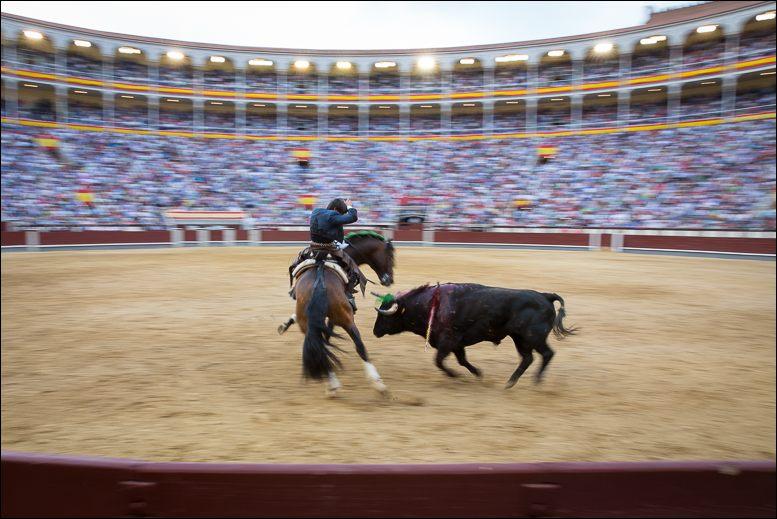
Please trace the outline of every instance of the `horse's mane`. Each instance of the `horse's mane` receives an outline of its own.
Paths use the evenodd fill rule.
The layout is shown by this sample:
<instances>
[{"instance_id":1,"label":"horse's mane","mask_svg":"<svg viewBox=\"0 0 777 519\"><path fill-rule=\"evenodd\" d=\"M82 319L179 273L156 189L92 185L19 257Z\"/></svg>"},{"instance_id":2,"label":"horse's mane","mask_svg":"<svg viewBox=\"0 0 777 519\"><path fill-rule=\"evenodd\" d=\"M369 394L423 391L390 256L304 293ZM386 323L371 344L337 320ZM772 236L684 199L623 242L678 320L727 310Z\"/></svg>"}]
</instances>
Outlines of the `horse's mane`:
<instances>
[{"instance_id":1,"label":"horse's mane","mask_svg":"<svg viewBox=\"0 0 777 519\"><path fill-rule=\"evenodd\" d=\"M386 238L378 232L369 230L362 230L349 233L345 236L346 240L358 239L356 240L362 239L366 237L370 237L378 239L385 242Z\"/></svg>"}]
</instances>

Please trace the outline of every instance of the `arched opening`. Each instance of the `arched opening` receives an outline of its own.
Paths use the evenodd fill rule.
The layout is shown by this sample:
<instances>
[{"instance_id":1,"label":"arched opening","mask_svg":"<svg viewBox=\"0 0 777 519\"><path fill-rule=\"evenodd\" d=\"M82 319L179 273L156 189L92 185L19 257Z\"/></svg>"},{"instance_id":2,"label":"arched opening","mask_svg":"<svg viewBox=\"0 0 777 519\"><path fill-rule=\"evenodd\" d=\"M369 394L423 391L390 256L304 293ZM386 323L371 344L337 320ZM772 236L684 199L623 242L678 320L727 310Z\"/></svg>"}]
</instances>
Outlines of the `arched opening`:
<instances>
[{"instance_id":1,"label":"arched opening","mask_svg":"<svg viewBox=\"0 0 777 519\"><path fill-rule=\"evenodd\" d=\"M159 101L159 128L162 130L174 130L193 131L193 104L191 100L186 98L162 97Z\"/></svg>"},{"instance_id":2,"label":"arched opening","mask_svg":"<svg viewBox=\"0 0 777 519\"><path fill-rule=\"evenodd\" d=\"M205 100L203 107L203 116L204 130L207 132L234 132L235 128L235 106L233 102L220 100Z\"/></svg>"},{"instance_id":3,"label":"arched opening","mask_svg":"<svg viewBox=\"0 0 777 519\"><path fill-rule=\"evenodd\" d=\"M437 93L441 91L441 82L442 78L439 63L430 59L424 58L418 58L415 62L411 70L409 78L409 86L411 93L420 93L433 92ZM428 65L423 67L424 61L428 61Z\"/></svg>"},{"instance_id":4,"label":"arched opening","mask_svg":"<svg viewBox=\"0 0 777 519\"><path fill-rule=\"evenodd\" d=\"M94 90L89 90L81 88L69 88L67 94L67 101L68 105L67 118L69 123L80 124L103 125L103 104L102 93Z\"/></svg>"},{"instance_id":5,"label":"arched opening","mask_svg":"<svg viewBox=\"0 0 777 519\"><path fill-rule=\"evenodd\" d=\"M416 134L438 134L441 130L441 106L438 104L423 104L411 105L410 112L410 132Z\"/></svg>"},{"instance_id":6,"label":"arched opening","mask_svg":"<svg viewBox=\"0 0 777 519\"><path fill-rule=\"evenodd\" d=\"M462 58L454 64L451 76L451 90L455 92L459 92L480 91L484 90L484 71L482 63L479 59L471 58Z\"/></svg>"},{"instance_id":7,"label":"arched opening","mask_svg":"<svg viewBox=\"0 0 777 519\"><path fill-rule=\"evenodd\" d=\"M146 54L139 49L129 46L123 46L116 49L114 56L113 69L113 77L116 82L123 82L133 84L145 84L149 83L149 77L148 62Z\"/></svg>"},{"instance_id":8,"label":"arched opening","mask_svg":"<svg viewBox=\"0 0 777 519\"><path fill-rule=\"evenodd\" d=\"M209 57L203 66L203 82L206 88L223 89L233 89L236 83L235 74L236 73L234 63L228 58L221 56L215 55Z\"/></svg>"},{"instance_id":9,"label":"arched opening","mask_svg":"<svg viewBox=\"0 0 777 519\"><path fill-rule=\"evenodd\" d=\"M373 64L370 71L370 94L397 94L401 87L401 83L399 67L395 62L388 61L378 62Z\"/></svg>"},{"instance_id":10,"label":"arched opening","mask_svg":"<svg viewBox=\"0 0 777 519\"><path fill-rule=\"evenodd\" d=\"M262 102L249 102L246 106L246 134L260 135L273 134L277 132L277 120L276 105Z\"/></svg>"},{"instance_id":11,"label":"arched opening","mask_svg":"<svg viewBox=\"0 0 777 519\"><path fill-rule=\"evenodd\" d=\"M482 133L484 128L483 119L483 104L478 102L453 103L451 110L451 132L455 134L473 134Z\"/></svg>"},{"instance_id":12,"label":"arched opening","mask_svg":"<svg viewBox=\"0 0 777 519\"><path fill-rule=\"evenodd\" d=\"M541 58L538 71L538 82L539 86L553 86L566 85L571 83L573 78L573 67L570 53L559 49L560 50L552 50L547 53Z\"/></svg>"},{"instance_id":13,"label":"arched opening","mask_svg":"<svg viewBox=\"0 0 777 519\"><path fill-rule=\"evenodd\" d=\"M737 78L737 89L735 107L736 114L741 115L749 113L764 113L775 112L775 70L745 74Z\"/></svg>"},{"instance_id":14,"label":"arched opening","mask_svg":"<svg viewBox=\"0 0 777 519\"><path fill-rule=\"evenodd\" d=\"M387 135L398 134L400 131L400 110L398 105L392 105L381 104L369 106L369 131L370 135Z\"/></svg>"},{"instance_id":15,"label":"arched opening","mask_svg":"<svg viewBox=\"0 0 777 519\"><path fill-rule=\"evenodd\" d=\"M159 84L191 89L193 86L193 75L194 71L191 58L178 51L171 51L161 56L158 67L159 75Z\"/></svg>"},{"instance_id":16,"label":"arched opening","mask_svg":"<svg viewBox=\"0 0 777 519\"><path fill-rule=\"evenodd\" d=\"M20 118L47 121L57 121L56 100L55 90L52 86L44 84L26 81L21 81L17 84L18 98L18 109Z\"/></svg>"},{"instance_id":17,"label":"arched opening","mask_svg":"<svg viewBox=\"0 0 777 519\"><path fill-rule=\"evenodd\" d=\"M766 56L771 56L775 54L776 39L775 34L775 18L766 13L762 13L749 20L744 24L740 33L738 54L739 60L744 61L758 58Z\"/></svg>"},{"instance_id":18,"label":"arched opening","mask_svg":"<svg viewBox=\"0 0 777 519\"><path fill-rule=\"evenodd\" d=\"M71 76L103 79L104 76L103 71L103 58L99 48L94 44L85 40L71 40L66 50L66 64L67 74Z\"/></svg>"},{"instance_id":19,"label":"arched opening","mask_svg":"<svg viewBox=\"0 0 777 519\"><path fill-rule=\"evenodd\" d=\"M145 128L149 126L148 113L148 101L147 97L135 94L116 94L114 97L114 124L119 127L134 128Z\"/></svg>"},{"instance_id":20,"label":"arched opening","mask_svg":"<svg viewBox=\"0 0 777 519\"><path fill-rule=\"evenodd\" d=\"M55 49L52 42L49 37L39 31L31 30L23 30L18 35L16 51L16 64L19 69L52 73L55 68Z\"/></svg>"},{"instance_id":21,"label":"arched opening","mask_svg":"<svg viewBox=\"0 0 777 519\"><path fill-rule=\"evenodd\" d=\"M596 82L617 80L620 72L620 55L619 48L614 44L607 50L609 46L604 44L600 44L590 48L587 52L583 65L583 78L585 82Z\"/></svg>"},{"instance_id":22,"label":"arched opening","mask_svg":"<svg viewBox=\"0 0 777 519\"><path fill-rule=\"evenodd\" d=\"M568 95L548 98L543 98L538 101L537 108L537 128L541 131L553 131L567 129L571 121L571 99Z\"/></svg>"},{"instance_id":23,"label":"arched opening","mask_svg":"<svg viewBox=\"0 0 777 519\"><path fill-rule=\"evenodd\" d=\"M629 112L628 114L629 124L639 125L640 124L655 124L665 122L668 112L668 89L664 86L655 86L646 88L632 90L630 95Z\"/></svg>"},{"instance_id":24,"label":"arched opening","mask_svg":"<svg viewBox=\"0 0 777 519\"><path fill-rule=\"evenodd\" d=\"M683 54L683 66L686 68L698 68L723 64L725 57L726 44L724 31L721 26L710 25L708 26L701 26L688 34L684 43Z\"/></svg>"},{"instance_id":25,"label":"arched opening","mask_svg":"<svg viewBox=\"0 0 777 519\"><path fill-rule=\"evenodd\" d=\"M330 94L355 95L359 93L359 75L356 65L346 61L342 61L333 63L329 71L328 80L328 91Z\"/></svg>"},{"instance_id":26,"label":"arched opening","mask_svg":"<svg viewBox=\"0 0 777 519\"><path fill-rule=\"evenodd\" d=\"M612 91L610 92L601 92L584 96L583 100L582 127L606 127L615 126L618 121L618 91Z\"/></svg>"},{"instance_id":27,"label":"arched opening","mask_svg":"<svg viewBox=\"0 0 777 519\"><path fill-rule=\"evenodd\" d=\"M696 81L683 84L682 88L681 105L681 118L685 120L706 119L713 118L721 116L721 109L722 81L718 78Z\"/></svg>"},{"instance_id":28,"label":"arched opening","mask_svg":"<svg viewBox=\"0 0 777 519\"><path fill-rule=\"evenodd\" d=\"M328 110L327 132L331 135L353 135L358 134L359 128L359 107L356 105L339 104L335 105L329 105Z\"/></svg>"},{"instance_id":29,"label":"arched opening","mask_svg":"<svg viewBox=\"0 0 777 519\"><path fill-rule=\"evenodd\" d=\"M246 88L248 92L267 93L276 93L278 84L275 65L272 60L261 58L255 58L248 61L245 72Z\"/></svg>"},{"instance_id":30,"label":"arched opening","mask_svg":"<svg viewBox=\"0 0 777 519\"><path fill-rule=\"evenodd\" d=\"M652 35L641 39L635 46L632 52L629 76L633 77L638 76L648 76L666 73L670 68L670 47L667 37L663 35Z\"/></svg>"},{"instance_id":31,"label":"arched opening","mask_svg":"<svg viewBox=\"0 0 777 519\"><path fill-rule=\"evenodd\" d=\"M523 100L510 100L506 101L499 101L494 104L494 132L501 133L522 132L526 130L526 102Z\"/></svg>"},{"instance_id":32,"label":"arched opening","mask_svg":"<svg viewBox=\"0 0 777 519\"><path fill-rule=\"evenodd\" d=\"M303 60L298 60L291 64L286 79L286 90L288 95L301 94L316 94L318 90L319 74L314 63Z\"/></svg>"},{"instance_id":33,"label":"arched opening","mask_svg":"<svg viewBox=\"0 0 777 519\"><path fill-rule=\"evenodd\" d=\"M316 135L318 128L318 109L314 104L292 104L287 106L287 132L293 135Z\"/></svg>"}]
</instances>

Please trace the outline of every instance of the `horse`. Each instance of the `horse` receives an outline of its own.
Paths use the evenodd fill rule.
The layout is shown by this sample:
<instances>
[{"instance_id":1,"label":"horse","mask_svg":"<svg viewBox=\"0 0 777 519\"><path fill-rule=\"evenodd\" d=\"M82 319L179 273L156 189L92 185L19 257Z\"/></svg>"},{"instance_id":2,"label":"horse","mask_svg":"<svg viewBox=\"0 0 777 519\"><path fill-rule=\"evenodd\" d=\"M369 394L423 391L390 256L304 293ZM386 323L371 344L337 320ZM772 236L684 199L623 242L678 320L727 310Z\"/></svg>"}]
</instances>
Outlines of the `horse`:
<instances>
[{"instance_id":1,"label":"horse","mask_svg":"<svg viewBox=\"0 0 777 519\"><path fill-rule=\"evenodd\" d=\"M366 374L374 388L384 395L388 396L388 391L377 370L370 361L359 331L355 324L353 311L346 297L346 280L334 269L327 265L326 252L323 251L316 256L315 264L300 274L296 283L296 312L298 325L305 336L302 355L303 373L306 379L328 380L327 394L334 397L341 385L335 373L337 367L341 365L331 348L337 348L330 343L333 326L339 326L346 331L355 344L357 353L363 361Z\"/></svg>"},{"instance_id":2,"label":"horse","mask_svg":"<svg viewBox=\"0 0 777 519\"><path fill-rule=\"evenodd\" d=\"M393 271L395 264L395 249L392 242L375 231L357 231L344 236L349 245L343 250L359 265L368 264L378 276L382 286L389 286L393 284ZM296 320L296 314L292 314L283 324L278 326L277 330L282 336Z\"/></svg>"}]
</instances>

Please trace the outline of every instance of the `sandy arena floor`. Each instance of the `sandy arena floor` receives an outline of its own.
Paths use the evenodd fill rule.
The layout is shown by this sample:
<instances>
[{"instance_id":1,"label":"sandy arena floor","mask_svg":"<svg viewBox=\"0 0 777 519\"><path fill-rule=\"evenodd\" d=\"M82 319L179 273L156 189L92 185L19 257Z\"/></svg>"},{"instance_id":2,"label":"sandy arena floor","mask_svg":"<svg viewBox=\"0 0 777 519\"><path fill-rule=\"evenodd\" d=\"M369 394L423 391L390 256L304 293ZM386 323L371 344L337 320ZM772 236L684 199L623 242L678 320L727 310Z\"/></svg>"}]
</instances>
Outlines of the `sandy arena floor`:
<instances>
[{"instance_id":1,"label":"sandy arena floor","mask_svg":"<svg viewBox=\"0 0 777 519\"><path fill-rule=\"evenodd\" d=\"M292 312L286 269L297 248L251 248L9 253L2 254L2 448L9 450L179 461L320 462L500 462L576 460L775 459L775 262L649 256L610 253L398 248L397 291L429 281L467 281L560 293L566 300L570 323L582 327L581 335L550 343L557 353L541 386L532 385L536 362L513 390L505 391L502 386L519 361L509 338L498 347L485 343L467 348L469 360L485 372L480 382L449 357L447 364L462 376L451 380L436 369L421 337L407 334L377 339L372 334L373 298L359 299L358 323L373 361L397 400L385 401L369 387L351 342L344 343L341 398L325 399L323 385L301 381L301 334L296 327L280 338L275 327Z\"/></svg>"}]
</instances>

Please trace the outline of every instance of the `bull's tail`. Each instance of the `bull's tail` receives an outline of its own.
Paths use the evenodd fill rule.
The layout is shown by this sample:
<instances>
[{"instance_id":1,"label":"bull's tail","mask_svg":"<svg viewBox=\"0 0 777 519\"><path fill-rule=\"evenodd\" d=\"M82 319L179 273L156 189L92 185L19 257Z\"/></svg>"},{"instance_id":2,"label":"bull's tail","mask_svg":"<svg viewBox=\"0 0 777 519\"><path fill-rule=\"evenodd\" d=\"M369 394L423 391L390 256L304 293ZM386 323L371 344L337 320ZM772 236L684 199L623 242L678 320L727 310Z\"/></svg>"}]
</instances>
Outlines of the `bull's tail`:
<instances>
[{"instance_id":1,"label":"bull's tail","mask_svg":"<svg viewBox=\"0 0 777 519\"><path fill-rule=\"evenodd\" d=\"M305 336L302 355L303 365L303 373L305 377L317 380L327 379L329 375L340 363L329 347L328 337L331 333L326 324L325 320L329 305L324 273L324 263L320 262L316 269L316 277L313 287L311 298L306 308L307 320L307 330Z\"/></svg>"},{"instance_id":2,"label":"bull's tail","mask_svg":"<svg viewBox=\"0 0 777 519\"><path fill-rule=\"evenodd\" d=\"M566 315L565 308L565 304L563 298L554 293L544 293L543 295L547 298L550 303L553 304L555 300L560 302L560 307L554 319L552 330L557 339L562 339L569 335L573 335L580 330L574 326L567 328L563 325L563 320Z\"/></svg>"}]
</instances>

